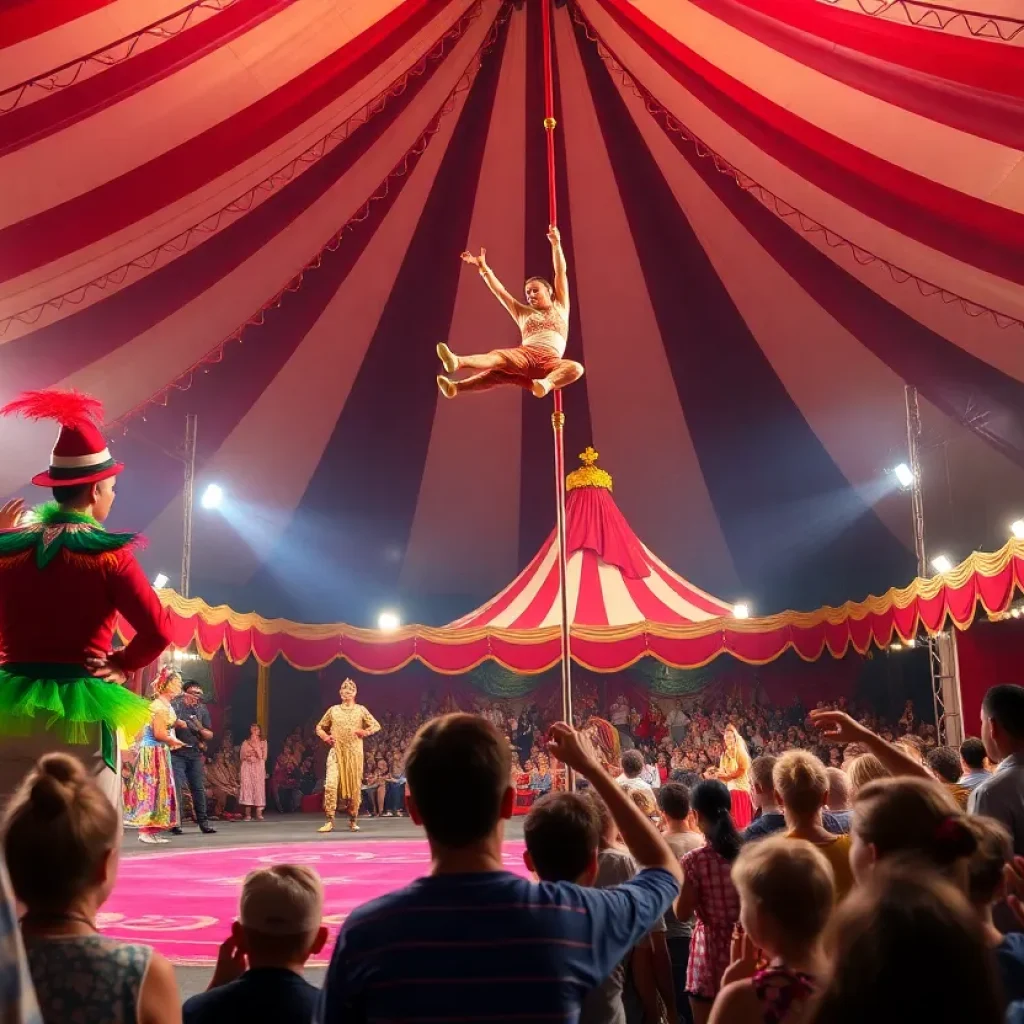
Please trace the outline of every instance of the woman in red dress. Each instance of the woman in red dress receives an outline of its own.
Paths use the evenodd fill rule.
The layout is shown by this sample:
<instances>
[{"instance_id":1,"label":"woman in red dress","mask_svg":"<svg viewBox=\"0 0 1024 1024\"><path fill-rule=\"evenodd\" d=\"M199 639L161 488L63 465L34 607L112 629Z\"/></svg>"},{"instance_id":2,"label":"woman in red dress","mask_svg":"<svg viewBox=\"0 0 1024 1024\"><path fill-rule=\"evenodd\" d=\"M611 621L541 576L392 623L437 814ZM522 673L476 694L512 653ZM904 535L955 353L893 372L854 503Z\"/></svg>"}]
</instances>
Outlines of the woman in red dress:
<instances>
[{"instance_id":1,"label":"woman in red dress","mask_svg":"<svg viewBox=\"0 0 1024 1024\"><path fill-rule=\"evenodd\" d=\"M725 727L723 736L724 748L718 769L709 769L708 775L725 783L731 794L732 817L737 829L741 830L752 822L753 812L749 775L751 760L745 742L731 723Z\"/></svg>"}]
</instances>

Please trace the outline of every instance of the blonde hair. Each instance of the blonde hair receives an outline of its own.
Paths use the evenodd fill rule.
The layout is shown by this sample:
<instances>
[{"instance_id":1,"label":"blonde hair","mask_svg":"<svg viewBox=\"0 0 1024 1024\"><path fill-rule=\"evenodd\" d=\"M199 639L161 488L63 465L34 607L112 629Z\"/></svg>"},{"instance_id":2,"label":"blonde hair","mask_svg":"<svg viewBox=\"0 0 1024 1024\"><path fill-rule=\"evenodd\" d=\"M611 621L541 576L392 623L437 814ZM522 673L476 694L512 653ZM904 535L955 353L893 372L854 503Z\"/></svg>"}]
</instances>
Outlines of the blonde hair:
<instances>
[{"instance_id":1,"label":"blonde hair","mask_svg":"<svg viewBox=\"0 0 1024 1024\"><path fill-rule=\"evenodd\" d=\"M163 668L151 685L151 691L154 696L161 696L176 690L180 692L182 688L182 680L180 674L175 670L168 668Z\"/></svg>"},{"instance_id":2,"label":"blonde hair","mask_svg":"<svg viewBox=\"0 0 1024 1024\"><path fill-rule=\"evenodd\" d=\"M792 749L780 756L773 770L773 784L781 799L785 809L797 815L809 815L821 809L827 796L829 783L824 766L819 759L804 751Z\"/></svg>"},{"instance_id":3,"label":"blonde hair","mask_svg":"<svg viewBox=\"0 0 1024 1024\"><path fill-rule=\"evenodd\" d=\"M794 941L809 945L819 938L828 924L835 900L834 872L826 857L809 842L777 836L750 843L742 849L732 868L732 879L744 903L753 903L768 916Z\"/></svg>"},{"instance_id":4,"label":"blonde hair","mask_svg":"<svg viewBox=\"0 0 1024 1024\"><path fill-rule=\"evenodd\" d=\"M929 779L901 777L875 780L858 792L854 805L853 828L862 841L874 846L879 861L893 855L922 860L945 874L967 891L967 860L977 849L977 840L967 825L967 818L947 789L939 783Z\"/></svg>"},{"instance_id":5,"label":"blonde hair","mask_svg":"<svg viewBox=\"0 0 1024 1024\"><path fill-rule=\"evenodd\" d=\"M849 765L847 772L852 789L852 796L856 796L859 790L872 781L892 777L890 772L874 754L866 753L858 756Z\"/></svg>"},{"instance_id":6,"label":"blonde hair","mask_svg":"<svg viewBox=\"0 0 1024 1024\"><path fill-rule=\"evenodd\" d=\"M118 843L121 831L119 817L109 800L87 774L80 762L66 754L54 753L43 756L24 780L8 806L3 823L3 848L13 888L19 900L31 909L62 910L91 887L101 862Z\"/></svg>"}]
</instances>

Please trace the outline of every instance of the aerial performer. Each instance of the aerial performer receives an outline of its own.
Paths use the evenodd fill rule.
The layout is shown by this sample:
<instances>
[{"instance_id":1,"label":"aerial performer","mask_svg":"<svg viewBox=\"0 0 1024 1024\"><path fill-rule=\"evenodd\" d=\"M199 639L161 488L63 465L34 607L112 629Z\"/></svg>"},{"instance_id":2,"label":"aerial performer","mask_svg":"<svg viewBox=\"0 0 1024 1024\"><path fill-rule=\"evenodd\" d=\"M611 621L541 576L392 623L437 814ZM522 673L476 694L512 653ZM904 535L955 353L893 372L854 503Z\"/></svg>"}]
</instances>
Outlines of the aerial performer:
<instances>
[{"instance_id":1,"label":"aerial performer","mask_svg":"<svg viewBox=\"0 0 1024 1024\"><path fill-rule=\"evenodd\" d=\"M27 393L0 409L0 414L58 422L59 432L48 470L33 477L33 485L52 489L54 500L26 517L22 501L11 501L0 510L0 797L7 797L42 755L59 750L79 759L119 811L122 805L118 732L133 737L151 721L150 703L126 688L127 675L152 663L171 642L170 619L133 554L139 538L133 533L110 533L103 527L115 499L115 479L125 466L112 457L99 428L103 413L99 401L77 392L52 390ZM112 641L119 614L136 631L127 646L112 652Z\"/></svg>"},{"instance_id":2,"label":"aerial performer","mask_svg":"<svg viewBox=\"0 0 1024 1024\"><path fill-rule=\"evenodd\" d=\"M529 390L537 397L541 398L578 380L585 373L582 364L564 358L568 335L569 313L569 296L566 262L557 227L551 225L547 236L553 250L554 285L539 277L530 277L525 284L526 305L513 297L498 279L486 262L486 250L481 248L479 257L465 251L461 257L463 261L476 267L490 290L515 320L521 332L522 340L518 348L498 349L479 355L456 356L443 341L436 348L446 374L437 377L438 388L446 398L453 398L460 394L487 390L504 385L516 385ZM452 380L451 376L461 370L478 371L460 380Z\"/></svg>"},{"instance_id":3,"label":"aerial performer","mask_svg":"<svg viewBox=\"0 0 1024 1024\"><path fill-rule=\"evenodd\" d=\"M364 762L363 739L380 731L381 726L365 707L355 703L357 688L352 679L346 679L341 685L339 692L341 703L328 709L316 727L316 734L331 747L327 762L324 795L324 809L327 820L319 832L331 832L334 828L334 819L339 795L347 804L350 831L359 831L357 820L359 809Z\"/></svg>"},{"instance_id":4,"label":"aerial performer","mask_svg":"<svg viewBox=\"0 0 1024 1024\"><path fill-rule=\"evenodd\" d=\"M709 769L706 774L725 783L730 792L732 817L736 827L741 830L751 823L753 815L753 807L750 794L750 770L751 760L745 741L731 723L726 726L723 735L724 749L717 769Z\"/></svg>"}]
</instances>

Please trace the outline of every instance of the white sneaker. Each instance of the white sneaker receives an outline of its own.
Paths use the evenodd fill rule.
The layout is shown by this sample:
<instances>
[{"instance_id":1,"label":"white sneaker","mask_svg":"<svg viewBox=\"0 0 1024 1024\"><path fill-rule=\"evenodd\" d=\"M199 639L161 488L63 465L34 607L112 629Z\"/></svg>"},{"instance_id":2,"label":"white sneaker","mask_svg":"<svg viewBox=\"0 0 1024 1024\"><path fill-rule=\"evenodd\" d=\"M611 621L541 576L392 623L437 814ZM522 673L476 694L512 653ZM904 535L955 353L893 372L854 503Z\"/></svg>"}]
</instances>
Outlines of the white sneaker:
<instances>
[{"instance_id":1,"label":"white sneaker","mask_svg":"<svg viewBox=\"0 0 1024 1024\"><path fill-rule=\"evenodd\" d=\"M531 388L532 394L538 398L544 398L549 394L553 387L552 383L546 379L539 379L533 381Z\"/></svg>"},{"instance_id":2,"label":"white sneaker","mask_svg":"<svg viewBox=\"0 0 1024 1024\"><path fill-rule=\"evenodd\" d=\"M163 842L167 842L167 840L163 840L151 834L140 833L138 837L140 843L143 843L149 845L155 845Z\"/></svg>"}]
</instances>

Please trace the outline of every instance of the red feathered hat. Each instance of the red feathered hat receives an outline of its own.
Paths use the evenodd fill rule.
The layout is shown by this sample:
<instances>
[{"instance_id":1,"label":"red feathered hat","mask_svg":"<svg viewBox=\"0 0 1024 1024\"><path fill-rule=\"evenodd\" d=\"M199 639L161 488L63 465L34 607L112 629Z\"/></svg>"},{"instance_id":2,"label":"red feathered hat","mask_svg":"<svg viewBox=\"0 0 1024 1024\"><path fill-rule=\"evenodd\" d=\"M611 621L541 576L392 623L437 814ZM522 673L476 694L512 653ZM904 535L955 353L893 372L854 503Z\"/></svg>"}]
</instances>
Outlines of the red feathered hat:
<instances>
[{"instance_id":1,"label":"red feathered hat","mask_svg":"<svg viewBox=\"0 0 1024 1024\"><path fill-rule=\"evenodd\" d=\"M117 475L124 469L123 464L115 461L99 428L103 415L102 404L96 399L76 391L47 390L26 393L0 409L0 415L20 415L32 420L50 419L60 424L60 431L51 456L49 472L39 474L31 480L34 485L50 488L91 484Z\"/></svg>"}]
</instances>

